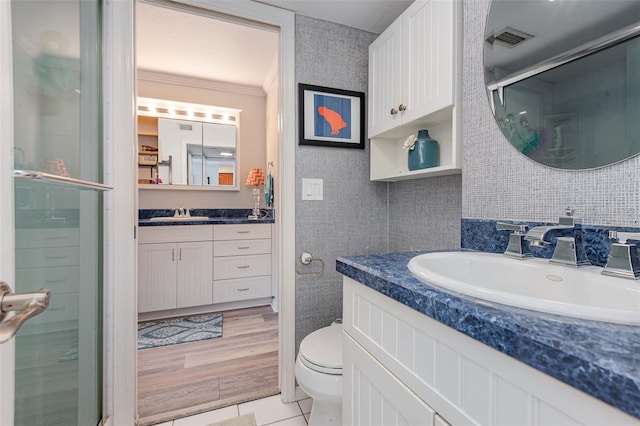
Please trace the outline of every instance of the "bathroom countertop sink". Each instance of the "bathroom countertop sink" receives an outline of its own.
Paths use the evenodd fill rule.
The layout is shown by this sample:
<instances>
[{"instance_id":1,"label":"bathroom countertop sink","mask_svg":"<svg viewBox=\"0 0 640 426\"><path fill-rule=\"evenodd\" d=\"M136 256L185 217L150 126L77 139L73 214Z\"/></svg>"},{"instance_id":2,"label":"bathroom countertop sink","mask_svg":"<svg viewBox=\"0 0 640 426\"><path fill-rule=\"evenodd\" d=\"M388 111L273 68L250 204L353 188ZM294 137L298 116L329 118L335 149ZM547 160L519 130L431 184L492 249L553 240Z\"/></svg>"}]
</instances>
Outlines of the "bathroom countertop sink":
<instances>
[{"instance_id":1,"label":"bathroom countertop sink","mask_svg":"<svg viewBox=\"0 0 640 426\"><path fill-rule=\"evenodd\" d=\"M209 217L205 216L191 216L189 217L153 217L149 219L150 221L155 222L161 222L188 221L205 221L210 220Z\"/></svg>"},{"instance_id":2,"label":"bathroom countertop sink","mask_svg":"<svg viewBox=\"0 0 640 426\"><path fill-rule=\"evenodd\" d=\"M509 258L500 254L472 252L435 252L415 256L408 263L409 270L420 279L452 291L484 300L527 309L585 319L626 324L640 325L640 283L636 281L600 275L602 268L593 266L574 268L551 264L547 260L535 258L521 260Z\"/></svg>"},{"instance_id":3,"label":"bathroom countertop sink","mask_svg":"<svg viewBox=\"0 0 640 426\"><path fill-rule=\"evenodd\" d=\"M517 307L510 302L491 302L486 295L471 296L436 283L437 277L419 278L409 270L408 265L412 259L429 259L431 254L439 256L434 263L449 271L453 278L471 280L479 286L481 276L506 284L500 277L512 273L505 265L513 263L521 280L532 280L539 269L560 276L566 284L578 276L591 276L585 281L584 293L591 285L588 281L607 283L606 289L623 288L640 289L640 282L619 278L613 283L614 278L598 275L601 268L591 267L577 271L570 268L547 264L544 259L515 260L496 254L455 250L444 252L431 252L419 251L362 255L339 257L336 261L336 271L412 309L573 387L640 419L640 379L638 359L640 344L640 326L611 322L611 318L596 321L577 317L567 312L556 314L530 308ZM631 291L625 308L621 309L627 319L629 312L625 309L639 301L637 294ZM510 281L509 292L518 287L518 281ZM524 278L519 268L526 268ZM491 293L491 289L484 289L480 292Z\"/></svg>"}]
</instances>

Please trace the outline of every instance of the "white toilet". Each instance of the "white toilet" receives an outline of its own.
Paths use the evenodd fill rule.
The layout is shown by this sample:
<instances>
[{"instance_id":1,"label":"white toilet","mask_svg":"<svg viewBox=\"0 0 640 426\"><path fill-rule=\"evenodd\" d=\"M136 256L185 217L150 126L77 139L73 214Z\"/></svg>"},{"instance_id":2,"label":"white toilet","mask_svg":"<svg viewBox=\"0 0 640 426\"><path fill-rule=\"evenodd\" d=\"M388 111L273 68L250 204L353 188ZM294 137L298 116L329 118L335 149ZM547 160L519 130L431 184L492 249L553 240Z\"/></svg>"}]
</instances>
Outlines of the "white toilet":
<instances>
[{"instance_id":1,"label":"white toilet","mask_svg":"<svg viewBox=\"0 0 640 426\"><path fill-rule=\"evenodd\" d=\"M343 365L342 348L342 324L340 319L328 326L315 331L304 338L301 342L295 368L295 373L298 384L313 400L313 404L309 421L309 426L335 425L340 426L342 418L342 369Z\"/></svg>"}]
</instances>

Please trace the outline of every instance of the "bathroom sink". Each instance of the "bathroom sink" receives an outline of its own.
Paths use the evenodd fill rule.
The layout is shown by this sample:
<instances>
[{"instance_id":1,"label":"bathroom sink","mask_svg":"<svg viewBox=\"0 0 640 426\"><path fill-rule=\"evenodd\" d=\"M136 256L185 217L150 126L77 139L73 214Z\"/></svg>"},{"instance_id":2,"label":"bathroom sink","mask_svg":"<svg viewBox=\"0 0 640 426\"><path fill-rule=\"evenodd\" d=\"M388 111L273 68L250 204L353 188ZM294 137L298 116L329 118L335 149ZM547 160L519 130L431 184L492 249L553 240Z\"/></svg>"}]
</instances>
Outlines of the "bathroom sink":
<instances>
[{"instance_id":1,"label":"bathroom sink","mask_svg":"<svg viewBox=\"0 0 640 426\"><path fill-rule=\"evenodd\" d=\"M150 221L155 222L181 221L204 221L209 220L209 217L205 216L193 216L189 217L153 217L149 219Z\"/></svg>"},{"instance_id":2,"label":"bathroom sink","mask_svg":"<svg viewBox=\"0 0 640 426\"><path fill-rule=\"evenodd\" d=\"M580 318L609 322L640 325L640 282L601 275L602 268L594 266L575 268L551 264L545 259L532 258L525 260L511 259L500 254L471 252L435 252L417 256L411 259L408 265L409 270L420 279L443 288L487 301L533 310Z\"/></svg>"}]
</instances>

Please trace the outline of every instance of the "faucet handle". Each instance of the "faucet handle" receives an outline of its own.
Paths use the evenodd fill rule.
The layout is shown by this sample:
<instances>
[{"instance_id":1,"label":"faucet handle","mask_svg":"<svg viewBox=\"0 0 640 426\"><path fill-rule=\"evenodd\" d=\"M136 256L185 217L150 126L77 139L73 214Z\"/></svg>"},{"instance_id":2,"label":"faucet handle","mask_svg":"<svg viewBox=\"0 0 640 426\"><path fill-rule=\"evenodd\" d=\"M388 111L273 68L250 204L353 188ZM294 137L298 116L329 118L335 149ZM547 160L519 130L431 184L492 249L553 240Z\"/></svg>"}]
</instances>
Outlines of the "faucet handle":
<instances>
[{"instance_id":1,"label":"faucet handle","mask_svg":"<svg viewBox=\"0 0 640 426\"><path fill-rule=\"evenodd\" d=\"M529 226L525 224L517 224L502 222L496 222L496 230L502 230L513 231L509 236L509 241L506 250L504 251L504 255L510 257L520 259L524 259L532 257L527 245L524 242L525 233Z\"/></svg>"},{"instance_id":2,"label":"faucet handle","mask_svg":"<svg viewBox=\"0 0 640 426\"><path fill-rule=\"evenodd\" d=\"M609 230L608 233L608 239L618 239L618 244L628 244L627 240L640 240L640 233L627 232L623 232L619 231Z\"/></svg>"},{"instance_id":3,"label":"faucet handle","mask_svg":"<svg viewBox=\"0 0 640 426\"><path fill-rule=\"evenodd\" d=\"M512 231L516 234L523 234L528 229L528 225L524 224L516 224L504 222L496 222L496 230L505 230Z\"/></svg>"}]
</instances>

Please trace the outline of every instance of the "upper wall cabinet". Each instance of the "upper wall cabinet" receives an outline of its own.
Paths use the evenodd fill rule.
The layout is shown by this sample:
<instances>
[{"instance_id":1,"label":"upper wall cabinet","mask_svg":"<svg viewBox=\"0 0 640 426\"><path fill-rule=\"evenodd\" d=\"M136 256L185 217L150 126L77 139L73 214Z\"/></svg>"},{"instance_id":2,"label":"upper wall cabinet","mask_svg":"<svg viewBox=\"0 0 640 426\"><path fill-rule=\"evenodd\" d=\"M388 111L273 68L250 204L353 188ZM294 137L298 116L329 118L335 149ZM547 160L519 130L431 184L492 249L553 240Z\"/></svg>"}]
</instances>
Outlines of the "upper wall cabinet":
<instances>
[{"instance_id":1,"label":"upper wall cabinet","mask_svg":"<svg viewBox=\"0 0 640 426\"><path fill-rule=\"evenodd\" d=\"M460 123L461 103L461 24L462 6L460 0L417 0L386 30L369 47L369 71L368 132L371 139L371 180L393 181L429 176L460 173L461 163ZM402 149L403 141L411 134L415 134L422 129L428 129L431 137L439 142L440 154L440 166L422 170L408 171L407 153Z\"/></svg>"}]
</instances>

